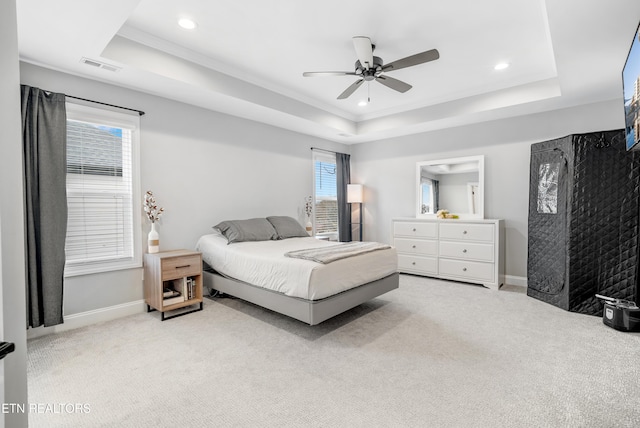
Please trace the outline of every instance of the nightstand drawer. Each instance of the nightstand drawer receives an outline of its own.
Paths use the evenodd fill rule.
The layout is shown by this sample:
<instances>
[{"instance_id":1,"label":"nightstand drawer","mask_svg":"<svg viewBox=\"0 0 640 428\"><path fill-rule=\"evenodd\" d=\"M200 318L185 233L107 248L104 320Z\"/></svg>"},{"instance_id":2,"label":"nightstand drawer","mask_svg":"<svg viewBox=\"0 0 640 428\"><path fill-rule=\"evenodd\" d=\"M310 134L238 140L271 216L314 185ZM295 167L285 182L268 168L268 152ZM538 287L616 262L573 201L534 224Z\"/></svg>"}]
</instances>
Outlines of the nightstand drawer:
<instances>
[{"instance_id":1,"label":"nightstand drawer","mask_svg":"<svg viewBox=\"0 0 640 428\"><path fill-rule=\"evenodd\" d=\"M400 238L394 238L394 245L399 253L407 253L424 255L433 256L437 256L437 241L433 240L420 239Z\"/></svg>"},{"instance_id":2,"label":"nightstand drawer","mask_svg":"<svg viewBox=\"0 0 640 428\"><path fill-rule=\"evenodd\" d=\"M195 255L183 256L167 258L162 259L162 266L161 270L163 279L178 278L191 275L201 275L201 256L197 254Z\"/></svg>"}]
</instances>

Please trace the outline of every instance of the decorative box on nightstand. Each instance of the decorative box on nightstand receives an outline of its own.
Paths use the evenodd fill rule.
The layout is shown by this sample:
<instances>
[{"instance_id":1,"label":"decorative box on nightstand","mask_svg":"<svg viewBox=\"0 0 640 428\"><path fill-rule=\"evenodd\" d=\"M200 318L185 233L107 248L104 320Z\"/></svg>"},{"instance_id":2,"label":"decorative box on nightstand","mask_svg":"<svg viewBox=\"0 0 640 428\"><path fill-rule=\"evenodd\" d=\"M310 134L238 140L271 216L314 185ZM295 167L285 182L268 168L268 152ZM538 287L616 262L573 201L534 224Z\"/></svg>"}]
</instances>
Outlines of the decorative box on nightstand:
<instances>
[{"instance_id":1,"label":"decorative box on nightstand","mask_svg":"<svg viewBox=\"0 0 640 428\"><path fill-rule=\"evenodd\" d=\"M203 306L203 296L202 257L201 253L188 250L175 250L144 255L144 296L147 307L147 312L154 310L161 312L161 321L201 310ZM165 312L187 307L198 304L198 308L169 317L165 317Z\"/></svg>"}]
</instances>

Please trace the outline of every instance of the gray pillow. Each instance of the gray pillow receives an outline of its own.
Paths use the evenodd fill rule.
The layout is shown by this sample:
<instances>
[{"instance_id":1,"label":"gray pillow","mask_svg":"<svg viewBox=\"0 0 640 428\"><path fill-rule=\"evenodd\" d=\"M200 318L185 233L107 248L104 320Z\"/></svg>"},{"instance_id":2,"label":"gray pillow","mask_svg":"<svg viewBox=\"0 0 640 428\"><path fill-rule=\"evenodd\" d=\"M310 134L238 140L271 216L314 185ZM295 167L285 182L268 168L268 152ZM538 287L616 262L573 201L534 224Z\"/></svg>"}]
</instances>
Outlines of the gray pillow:
<instances>
[{"instance_id":1,"label":"gray pillow","mask_svg":"<svg viewBox=\"0 0 640 428\"><path fill-rule=\"evenodd\" d=\"M273 226L275 228L277 235L277 239L285 239L295 237L309 237L309 235L305 229L294 219L290 217L286 216L271 216L266 218Z\"/></svg>"},{"instance_id":2,"label":"gray pillow","mask_svg":"<svg viewBox=\"0 0 640 428\"><path fill-rule=\"evenodd\" d=\"M273 240L277 239L277 235L276 231L269 221L264 218L256 218L245 220L236 220L224 221L213 227L220 231L227 239L229 244L231 243L251 241L260 241Z\"/></svg>"}]
</instances>

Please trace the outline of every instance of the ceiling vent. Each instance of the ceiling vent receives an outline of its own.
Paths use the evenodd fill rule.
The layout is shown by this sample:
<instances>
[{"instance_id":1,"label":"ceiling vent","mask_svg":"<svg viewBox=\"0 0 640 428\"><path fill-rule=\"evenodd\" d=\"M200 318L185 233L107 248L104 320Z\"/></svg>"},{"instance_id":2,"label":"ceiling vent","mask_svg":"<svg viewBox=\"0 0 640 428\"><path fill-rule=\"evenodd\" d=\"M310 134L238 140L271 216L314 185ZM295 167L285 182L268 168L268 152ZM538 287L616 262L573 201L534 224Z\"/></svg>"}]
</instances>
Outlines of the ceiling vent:
<instances>
[{"instance_id":1,"label":"ceiling vent","mask_svg":"<svg viewBox=\"0 0 640 428\"><path fill-rule=\"evenodd\" d=\"M100 68L108 71L115 72L120 71L121 67L109 64L99 61L83 57L80 61L85 64L96 68Z\"/></svg>"}]
</instances>

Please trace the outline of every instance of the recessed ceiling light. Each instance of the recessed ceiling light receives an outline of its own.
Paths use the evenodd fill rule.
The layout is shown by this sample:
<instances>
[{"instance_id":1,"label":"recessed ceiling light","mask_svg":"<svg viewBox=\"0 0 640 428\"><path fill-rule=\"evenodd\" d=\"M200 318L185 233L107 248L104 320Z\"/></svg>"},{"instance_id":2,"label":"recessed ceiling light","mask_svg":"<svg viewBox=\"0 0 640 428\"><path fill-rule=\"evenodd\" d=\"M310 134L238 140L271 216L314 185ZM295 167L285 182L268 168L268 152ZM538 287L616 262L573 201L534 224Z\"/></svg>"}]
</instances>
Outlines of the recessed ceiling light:
<instances>
[{"instance_id":1,"label":"recessed ceiling light","mask_svg":"<svg viewBox=\"0 0 640 428\"><path fill-rule=\"evenodd\" d=\"M197 26L196 22L188 18L180 18L178 22L179 26L183 28L188 30L192 30L196 28Z\"/></svg>"},{"instance_id":2,"label":"recessed ceiling light","mask_svg":"<svg viewBox=\"0 0 640 428\"><path fill-rule=\"evenodd\" d=\"M358 102L358 106L363 107L368 105L368 102L365 100L361 100L363 101Z\"/></svg>"},{"instance_id":3,"label":"recessed ceiling light","mask_svg":"<svg viewBox=\"0 0 640 428\"><path fill-rule=\"evenodd\" d=\"M503 62L496 64L494 68L496 70L503 70L509 67L509 63Z\"/></svg>"}]
</instances>

